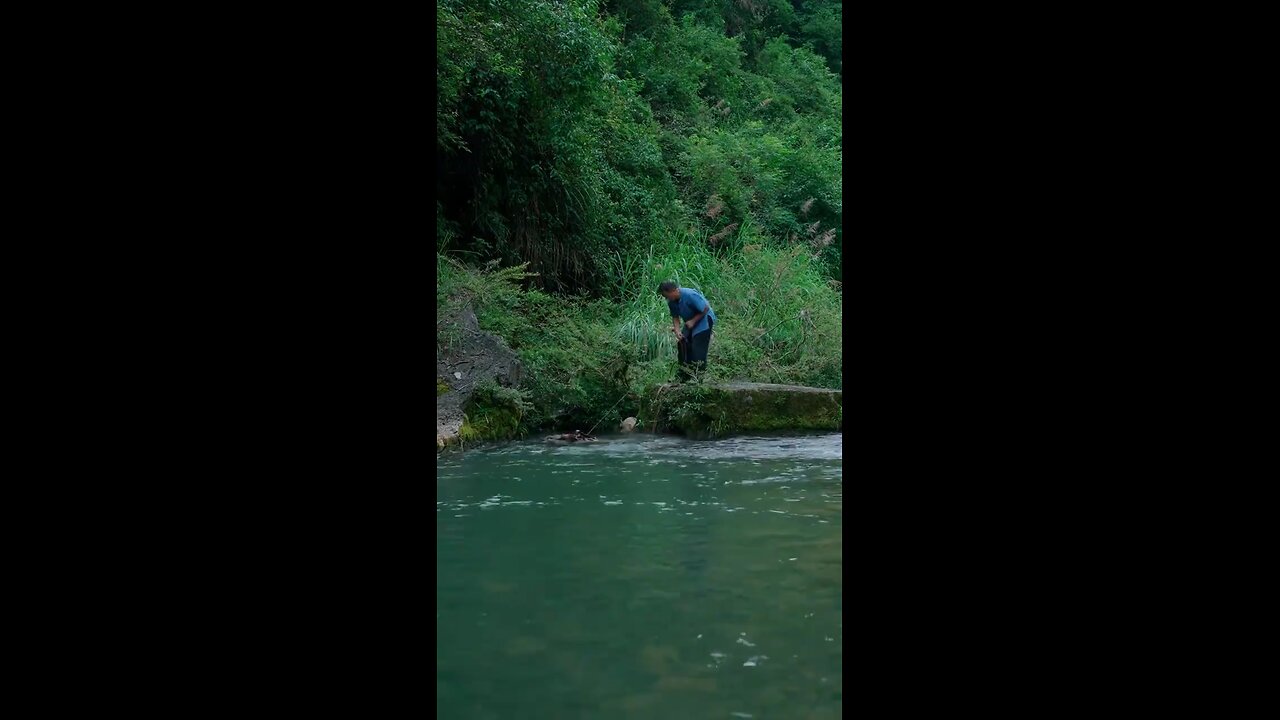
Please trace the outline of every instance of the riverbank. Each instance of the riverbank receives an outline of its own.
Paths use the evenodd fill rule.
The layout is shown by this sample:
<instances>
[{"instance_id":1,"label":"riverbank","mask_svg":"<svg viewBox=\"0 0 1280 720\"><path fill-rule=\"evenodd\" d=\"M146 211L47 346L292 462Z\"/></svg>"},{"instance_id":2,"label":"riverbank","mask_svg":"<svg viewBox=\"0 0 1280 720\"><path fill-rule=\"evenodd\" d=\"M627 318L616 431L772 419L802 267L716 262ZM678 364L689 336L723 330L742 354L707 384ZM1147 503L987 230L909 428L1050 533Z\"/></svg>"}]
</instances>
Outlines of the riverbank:
<instances>
[{"instance_id":1,"label":"riverbank","mask_svg":"<svg viewBox=\"0 0 1280 720\"><path fill-rule=\"evenodd\" d=\"M748 382L837 390L841 388L842 316L841 294L827 281L816 259L802 251L757 247L722 256L691 243L672 242L664 247L653 247L631 267L635 275L619 278L613 297L553 294L530 287L530 276L521 268L476 268L437 254L437 396L459 411L451 437L464 441L501 440L549 431L597 428L612 431L625 417L640 417L642 428L663 420L646 407L656 390L676 377L675 351L667 305L656 291L659 281L671 278L705 293L719 317L704 383L709 386ZM830 426L801 423L789 429L781 418L777 430ZM691 408L701 395L686 394L681 407Z\"/></svg>"},{"instance_id":2,"label":"riverbank","mask_svg":"<svg viewBox=\"0 0 1280 720\"><path fill-rule=\"evenodd\" d=\"M649 391L676 378L674 341L667 307L655 290L666 279L702 291L718 315L710 350L708 383L753 382L840 389L843 248L841 4L832 0L808 0L802 4L571 2L437 3L436 154L437 348L438 437L491 439L616 425L620 418L638 416ZM473 343L504 346L518 362L520 373L482 371L467 359L491 357ZM473 313L483 340L469 334L466 319Z\"/></svg>"},{"instance_id":3,"label":"riverbank","mask_svg":"<svg viewBox=\"0 0 1280 720\"><path fill-rule=\"evenodd\" d=\"M699 384L663 384L649 390L640 401L639 419L630 416L620 426L611 424L598 430L598 434L676 434L692 439L716 439L749 434L754 435L804 431L842 431L842 390L759 383ZM473 422L452 413L460 405L437 398L437 446L442 449L455 444L510 438L518 434L519 414L509 398L504 401L488 392L471 405L473 413L483 413ZM495 425L493 417L506 418ZM495 415L494 405L501 410Z\"/></svg>"}]
</instances>

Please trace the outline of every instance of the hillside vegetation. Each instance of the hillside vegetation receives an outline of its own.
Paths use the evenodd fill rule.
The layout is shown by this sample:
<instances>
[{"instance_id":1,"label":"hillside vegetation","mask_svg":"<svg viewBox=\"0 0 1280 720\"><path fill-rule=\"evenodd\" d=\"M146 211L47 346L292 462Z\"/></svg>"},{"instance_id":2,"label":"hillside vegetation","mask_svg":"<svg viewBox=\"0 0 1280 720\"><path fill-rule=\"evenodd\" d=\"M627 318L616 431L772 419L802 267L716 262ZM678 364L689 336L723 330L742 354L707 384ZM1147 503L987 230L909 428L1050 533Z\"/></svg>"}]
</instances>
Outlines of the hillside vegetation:
<instances>
[{"instance_id":1,"label":"hillside vegetation","mask_svg":"<svg viewBox=\"0 0 1280 720\"><path fill-rule=\"evenodd\" d=\"M644 389L673 377L675 353L666 304L655 290L667 278L703 291L719 317L709 363L711 378L841 387L841 3L827 0L620 0L615 2L527 0L437 1L437 344L456 341L452 328L462 307L473 307L481 328L501 335L528 369L517 398L509 398L519 421L503 424L502 436L550 427L608 427L639 408Z\"/></svg>"}]
</instances>

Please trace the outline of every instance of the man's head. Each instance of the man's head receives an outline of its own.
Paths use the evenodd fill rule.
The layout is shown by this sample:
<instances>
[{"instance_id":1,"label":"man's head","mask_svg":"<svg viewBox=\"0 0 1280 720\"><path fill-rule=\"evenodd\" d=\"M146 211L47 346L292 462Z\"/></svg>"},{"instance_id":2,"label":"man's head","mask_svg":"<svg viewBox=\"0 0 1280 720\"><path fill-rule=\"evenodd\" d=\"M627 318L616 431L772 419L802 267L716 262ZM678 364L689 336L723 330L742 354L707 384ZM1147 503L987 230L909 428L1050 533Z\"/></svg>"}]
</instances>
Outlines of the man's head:
<instances>
[{"instance_id":1,"label":"man's head","mask_svg":"<svg viewBox=\"0 0 1280 720\"><path fill-rule=\"evenodd\" d=\"M658 291L663 296L669 301L674 301L680 299L680 288L678 284L672 281L665 281L660 284Z\"/></svg>"}]
</instances>

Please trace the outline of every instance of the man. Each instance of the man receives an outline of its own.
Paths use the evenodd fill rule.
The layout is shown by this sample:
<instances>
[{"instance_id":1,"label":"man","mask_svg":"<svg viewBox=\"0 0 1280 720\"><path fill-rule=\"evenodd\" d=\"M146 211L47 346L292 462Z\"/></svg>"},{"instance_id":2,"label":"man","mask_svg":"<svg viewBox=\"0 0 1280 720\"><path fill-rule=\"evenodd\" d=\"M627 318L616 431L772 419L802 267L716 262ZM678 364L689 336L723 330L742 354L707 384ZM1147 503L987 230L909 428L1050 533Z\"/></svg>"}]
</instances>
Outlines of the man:
<instances>
[{"instance_id":1,"label":"man","mask_svg":"<svg viewBox=\"0 0 1280 720\"><path fill-rule=\"evenodd\" d=\"M673 322L673 331L677 341L678 357L683 374L687 377L705 368L708 350L716 317L708 302L698 290L690 288L682 288L675 282L667 281L660 284L658 292L667 299Z\"/></svg>"}]
</instances>

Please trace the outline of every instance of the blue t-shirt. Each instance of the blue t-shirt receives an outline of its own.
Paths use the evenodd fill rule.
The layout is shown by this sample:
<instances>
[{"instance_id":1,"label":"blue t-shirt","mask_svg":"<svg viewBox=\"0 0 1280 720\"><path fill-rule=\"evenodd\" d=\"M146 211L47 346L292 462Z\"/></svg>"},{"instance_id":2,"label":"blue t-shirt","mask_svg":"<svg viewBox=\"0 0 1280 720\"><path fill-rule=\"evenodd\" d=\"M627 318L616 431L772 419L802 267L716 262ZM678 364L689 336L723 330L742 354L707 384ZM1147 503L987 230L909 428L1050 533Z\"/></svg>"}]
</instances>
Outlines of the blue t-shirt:
<instances>
[{"instance_id":1,"label":"blue t-shirt","mask_svg":"<svg viewBox=\"0 0 1280 720\"><path fill-rule=\"evenodd\" d=\"M682 327L682 332L690 336L704 332L709 329L708 319L716 322L716 315L700 292L695 289L681 287L679 300L668 302L670 311L673 317L677 316L686 321L704 310L708 311L692 329Z\"/></svg>"}]
</instances>

